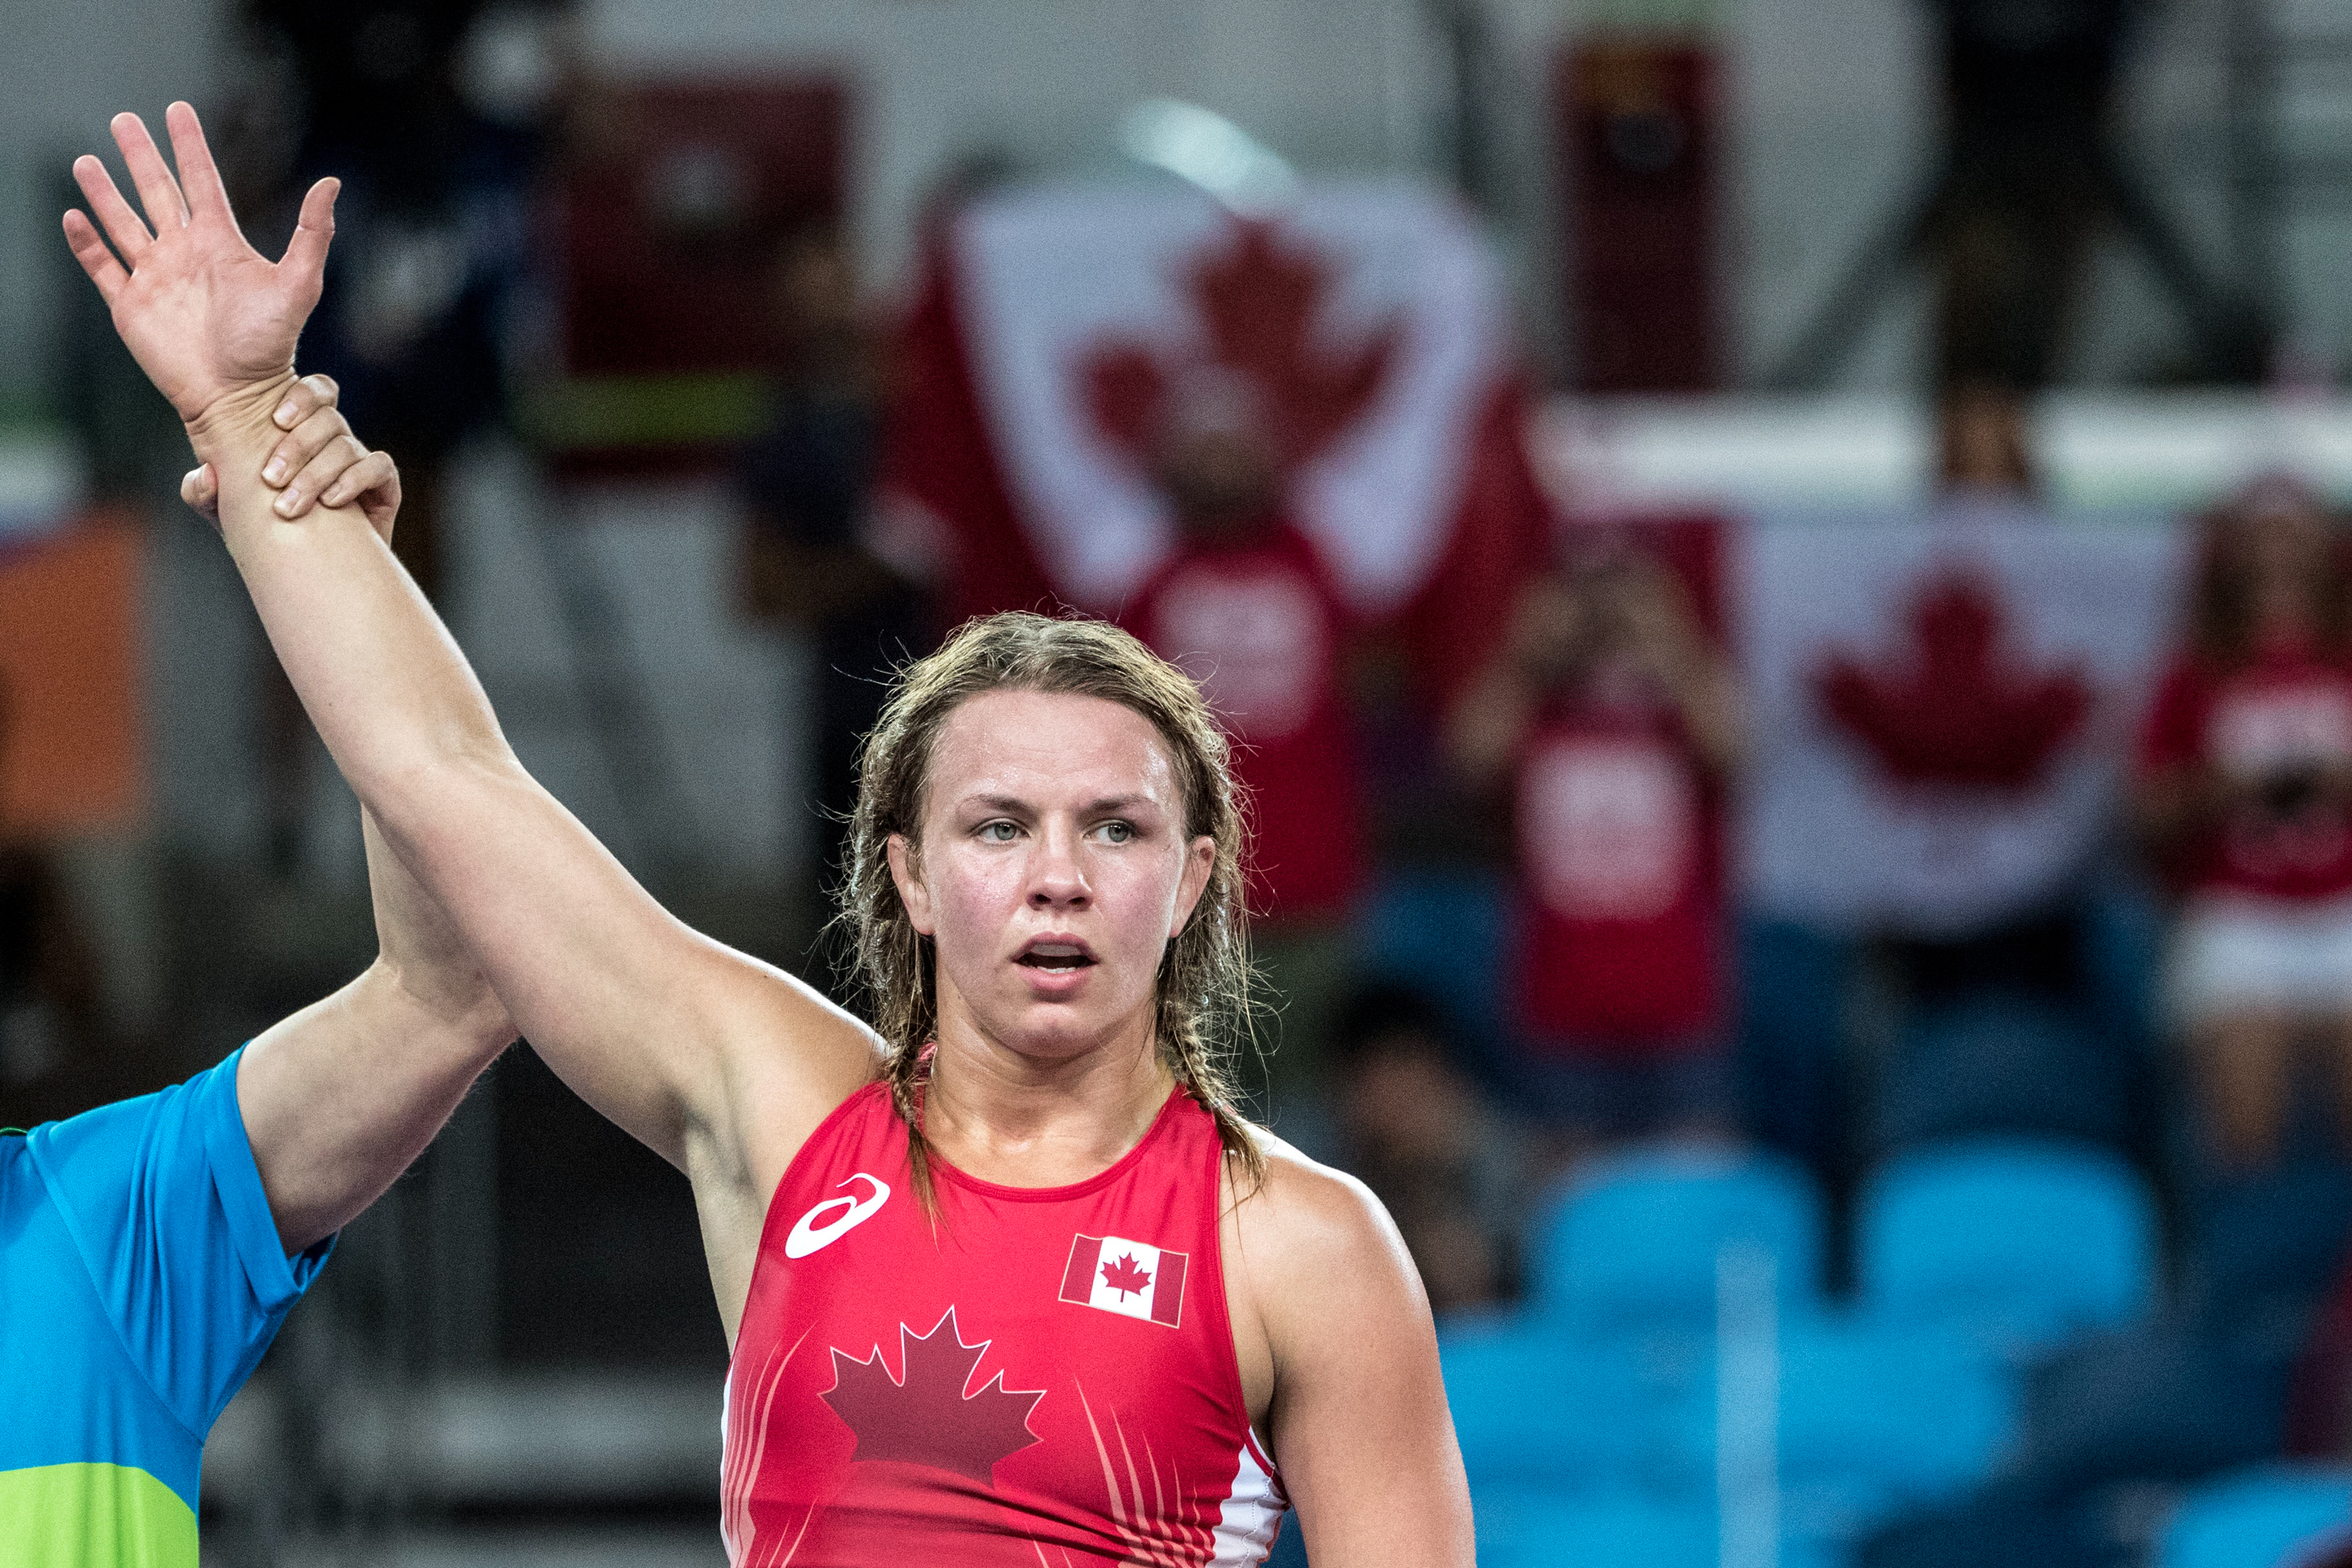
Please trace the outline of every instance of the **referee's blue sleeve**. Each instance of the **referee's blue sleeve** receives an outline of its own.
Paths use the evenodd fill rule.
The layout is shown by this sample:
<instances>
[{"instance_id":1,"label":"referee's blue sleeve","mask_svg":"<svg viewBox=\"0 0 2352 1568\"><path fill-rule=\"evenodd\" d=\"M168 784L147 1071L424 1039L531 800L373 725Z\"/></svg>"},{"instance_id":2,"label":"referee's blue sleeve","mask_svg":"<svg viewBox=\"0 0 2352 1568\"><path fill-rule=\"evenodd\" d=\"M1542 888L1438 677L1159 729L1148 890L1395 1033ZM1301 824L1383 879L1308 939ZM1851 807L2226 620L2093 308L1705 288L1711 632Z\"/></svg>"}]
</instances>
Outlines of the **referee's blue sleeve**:
<instances>
[{"instance_id":1,"label":"referee's blue sleeve","mask_svg":"<svg viewBox=\"0 0 2352 1568\"><path fill-rule=\"evenodd\" d=\"M289 1259L283 1252L238 1109L236 1083L241 1051L181 1085L33 1130L27 1149L130 1354L168 1408L200 1439L248 1375L332 1247L332 1237Z\"/></svg>"}]
</instances>

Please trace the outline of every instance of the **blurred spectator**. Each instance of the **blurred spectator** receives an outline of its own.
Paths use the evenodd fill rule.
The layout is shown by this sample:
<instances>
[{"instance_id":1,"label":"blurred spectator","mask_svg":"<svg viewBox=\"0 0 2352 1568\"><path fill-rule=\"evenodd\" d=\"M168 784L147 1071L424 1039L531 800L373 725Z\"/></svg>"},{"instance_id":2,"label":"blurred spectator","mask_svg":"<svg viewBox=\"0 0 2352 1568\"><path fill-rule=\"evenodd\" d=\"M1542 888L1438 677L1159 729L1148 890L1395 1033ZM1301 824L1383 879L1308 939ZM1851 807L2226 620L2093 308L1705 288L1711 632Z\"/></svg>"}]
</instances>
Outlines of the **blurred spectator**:
<instances>
[{"instance_id":1,"label":"blurred spectator","mask_svg":"<svg viewBox=\"0 0 2352 1568\"><path fill-rule=\"evenodd\" d=\"M2339 528L2316 497L2297 484L2274 479L2257 485L2211 521L2193 589L2191 638L2166 674L2142 738L2136 795L2137 822L2184 893L2169 997L2187 1040L2208 1129L2223 1164L2241 1169L2271 1163L2291 1122L2300 1054L2315 1047L2328 1063L2342 1110L2352 1115L2352 646L2347 646L2352 592Z\"/></svg>"},{"instance_id":2,"label":"blurred spectator","mask_svg":"<svg viewBox=\"0 0 2352 1568\"><path fill-rule=\"evenodd\" d=\"M527 267L528 225L540 163L571 79L558 5L491 5L483 0L383 0L331 7L254 0L255 19L289 52L308 110L291 174L295 191L329 174L341 179L336 244L322 300L305 341L306 368L335 375L352 422L401 462L404 500L394 549L428 596L439 596L441 478L459 442L501 408L506 303Z\"/></svg>"},{"instance_id":3,"label":"blurred spectator","mask_svg":"<svg viewBox=\"0 0 2352 1568\"><path fill-rule=\"evenodd\" d=\"M1519 1282L1518 1239L1528 1207L1529 1165L1523 1142L1482 1098L1461 1065L1438 1011L1416 992L1391 984L1360 988L1340 1007L1333 1033L1332 1054L1342 1165L1371 1186L1395 1219L1423 1276L1433 1310L1441 1314L1504 1301L1517 1295Z\"/></svg>"},{"instance_id":4,"label":"blurred spectator","mask_svg":"<svg viewBox=\"0 0 2352 1568\"><path fill-rule=\"evenodd\" d=\"M0 836L0 1124L24 1126L86 1108L100 1028L99 977L94 948L79 926L49 856L39 846ZM0 758L5 758L8 742L7 692L0 686Z\"/></svg>"},{"instance_id":5,"label":"blurred spectator","mask_svg":"<svg viewBox=\"0 0 2352 1568\"><path fill-rule=\"evenodd\" d=\"M2295 1373L2287 1415L2287 1450L2292 1456L2352 1463L2352 1259L2347 1259L2330 1299L2318 1313Z\"/></svg>"},{"instance_id":6,"label":"blurred spectator","mask_svg":"<svg viewBox=\"0 0 2352 1568\"><path fill-rule=\"evenodd\" d=\"M2026 400L2017 393L1995 381L1971 380L1948 385L1938 396L1938 489L1948 500L2029 502L2040 489L2030 453L2025 425Z\"/></svg>"},{"instance_id":7,"label":"blurred spectator","mask_svg":"<svg viewBox=\"0 0 2352 1568\"><path fill-rule=\"evenodd\" d=\"M250 56L262 68L230 118L230 174L243 211L259 214L266 250L290 228L301 191L328 174L342 182L324 293L303 341L303 370L333 375L352 424L401 464L404 501L393 549L428 598L442 601L444 479L460 443L502 413L509 303L529 268L529 225L541 163L573 83L562 1L376 0L340 6L247 0ZM265 782L271 868L282 877L296 869L318 749L310 743L308 721L275 662L265 654ZM299 123L283 124L285 102L302 105Z\"/></svg>"},{"instance_id":8,"label":"blurred spectator","mask_svg":"<svg viewBox=\"0 0 2352 1568\"><path fill-rule=\"evenodd\" d=\"M1934 235L1940 263L1939 385L1985 381L2022 392L2038 388L2048 381L2087 247L2103 205L2101 161L2132 0L1932 0L1941 37L1948 153L1943 207Z\"/></svg>"},{"instance_id":9,"label":"blurred spectator","mask_svg":"<svg viewBox=\"0 0 2352 1568\"><path fill-rule=\"evenodd\" d=\"M822 878L835 877L855 795L856 744L876 720L891 669L927 648L931 613L923 592L871 552L861 538L876 470L886 371L882 343L860 307L853 267L836 232L825 227L790 236L777 250L772 297L785 346L765 429L742 453L736 477L751 525L743 540L742 590L745 608L757 618L791 622L811 636L817 667L814 692Z\"/></svg>"},{"instance_id":10,"label":"blurred spectator","mask_svg":"<svg viewBox=\"0 0 2352 1568\"><path fill-rule=\"evenodd\" d=\"M1285 1091L1314 1084L1350 962L1347 921L1364 878L1360 765L1342 700L1341 668L1350 628L1324 563L1283 510L1280 457L1258 394L1244 378L1206 371L1172 389L1159 410L1152 445L1153 475L1179 531L1175 551L1138 591L1123 618L1149 646L1195 675L1236 742L1233 766L1251 802L1254 950L1282 1011L1273 1083Z\"/></svg>"},{"instance_id":11,"label":"blurred spectator","mask_svg":"<svg viewBox=\"0 0 2352 1568\"><path fill-rule=\"evenodd\" d=\"M1727 663L1700 626L1681 581L1648 556L1602 549L1572 568L1529 584L1514 609L1508 647L1459 704L1451 736L1455 761L1475 783L1511 785L1516 815L1521 932L1516 972L1517 1021L1528 1046L1523 1069L1533 1107L1570 1144L1728 1128L1731 1095L1725 1039L1729 1024L1720 825L1722 791L1741 751L1737 689Z\"/></svg>"}]
</instances>

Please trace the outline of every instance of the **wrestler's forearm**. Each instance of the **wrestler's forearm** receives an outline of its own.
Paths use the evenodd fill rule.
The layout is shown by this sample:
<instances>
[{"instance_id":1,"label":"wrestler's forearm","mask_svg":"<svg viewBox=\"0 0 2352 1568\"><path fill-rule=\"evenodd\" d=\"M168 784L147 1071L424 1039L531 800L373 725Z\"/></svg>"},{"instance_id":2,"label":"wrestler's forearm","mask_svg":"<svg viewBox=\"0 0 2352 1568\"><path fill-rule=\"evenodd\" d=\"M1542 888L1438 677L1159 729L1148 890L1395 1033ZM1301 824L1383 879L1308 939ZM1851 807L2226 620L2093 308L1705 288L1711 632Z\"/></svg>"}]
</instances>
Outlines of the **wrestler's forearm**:
<instances>
[{"instance_id":1,"label":"wrestler's forearm","mask_svg":"<svg viewBox=\"0 0 2352 1568\"><path fill-rule=\"evenodd\" d=\"M495 767L514 763L488 700L452 638L356 507L318 508L298 523L282 521L273 510L278 498L259 478L277 433L270 416L286 385L281 382L217 401L189 431L193 445L219 478L218 510L224 538L254 600L272 645L344 776L397 839L408 833L409 796L423 786L418 771L457 761Z\"/></svg>"},{"instance_id":2,"label":"wrestler's forearm","mask_svg":"<svg viewBox=\"0 0 2352 1568\"><path fill-rule=\"evenodd\" d=\"M745 967L669 917L587 831L525 772L505 741L480 685L446 629L359 511L320 507L297 524L278 521L258 473L270 442L274 388L215 404L190 436L218 476L221 530L280 661L329 750L396 855L453 922L520 1029L575 1092L667 1157L680 1160L695 1110L719 1094L713 1010L730 1004L706 974Z\"/></svg>"}]
</instances>

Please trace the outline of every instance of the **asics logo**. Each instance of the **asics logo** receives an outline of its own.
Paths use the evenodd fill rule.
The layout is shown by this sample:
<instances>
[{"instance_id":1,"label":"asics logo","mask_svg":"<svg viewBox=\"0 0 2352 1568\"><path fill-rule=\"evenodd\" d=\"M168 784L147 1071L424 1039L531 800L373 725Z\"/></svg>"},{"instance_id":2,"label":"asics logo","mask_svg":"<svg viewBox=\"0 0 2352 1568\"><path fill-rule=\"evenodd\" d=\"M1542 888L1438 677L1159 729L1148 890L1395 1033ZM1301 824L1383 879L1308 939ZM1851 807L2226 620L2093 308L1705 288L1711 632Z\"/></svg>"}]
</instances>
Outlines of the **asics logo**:
<instances>
[{"instance_id":1,"label":"asics logo","mask_svg":"<svg viewBox=\"0 0 2352 1568\"><path fill-rule=\"evenodd\" d=\"M871 1184L872 1191L866 1196L846 1195L824 1201L800 1216L786 1238L783 1249L787 1258L798 1260L824 1247L878 1211L891 1195L891 1190L886 1183L862 1171L838 1184L845 1187L859 1180Z\"/></svg>"}]
</instances>

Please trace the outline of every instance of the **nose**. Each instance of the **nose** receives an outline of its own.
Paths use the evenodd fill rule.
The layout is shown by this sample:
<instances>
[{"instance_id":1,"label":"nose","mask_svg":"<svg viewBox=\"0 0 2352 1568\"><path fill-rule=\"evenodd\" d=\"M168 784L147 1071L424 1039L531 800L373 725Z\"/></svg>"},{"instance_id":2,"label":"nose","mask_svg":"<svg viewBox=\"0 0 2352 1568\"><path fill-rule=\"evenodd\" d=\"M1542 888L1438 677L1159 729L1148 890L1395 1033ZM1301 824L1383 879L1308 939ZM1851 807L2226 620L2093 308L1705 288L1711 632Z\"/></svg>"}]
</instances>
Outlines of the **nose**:
<instances>
[{"instance_id":1,"label":"nose","mask_svg":"<svg viewBox=\"0 0 2352 1568\"><path fill-rule=\"evenodd\" d=\"M1082 910L1090 902L1091 893L1079 856L1080 840L1075 826L1055 822L1040 837L1037 850L1032 859L1027 903L1032 909Z\"/></svg>"}]
</instances>

